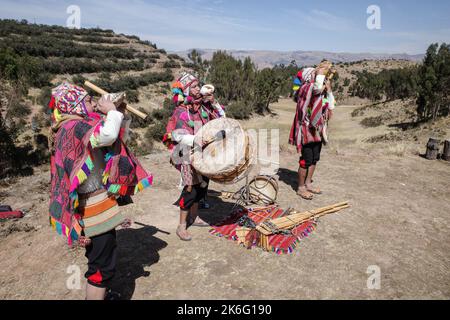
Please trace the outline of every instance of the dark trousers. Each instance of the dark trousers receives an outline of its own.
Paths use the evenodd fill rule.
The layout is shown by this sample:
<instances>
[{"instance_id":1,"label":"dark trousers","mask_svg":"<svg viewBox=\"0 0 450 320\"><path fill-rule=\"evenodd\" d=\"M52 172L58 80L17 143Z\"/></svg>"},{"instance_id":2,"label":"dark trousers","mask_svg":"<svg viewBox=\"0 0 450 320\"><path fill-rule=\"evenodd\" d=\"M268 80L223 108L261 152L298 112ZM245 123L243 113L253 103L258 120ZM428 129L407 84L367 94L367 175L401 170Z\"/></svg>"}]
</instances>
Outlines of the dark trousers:
<instances>
[{"instance_id":1,"label":"dark trousers","mask_svg":"<svg viewBox=\"0 0 450 320\"><path fill-rule=\"evenodd\" d=\"M310 143L302 146L302 154L300 158L300 167L304 169L308 169L310 166L315 165L320 161L320 156L322 148L322 142L313 142L315 143Z\"/></svg>"},{"instance_id":2,"label":"dark trousers","mask_svg":"<svg viewBox=\"0 0 450 320\"><path fill-rule=\"evenodd\" d=\"M115 274L116 268L117 252L116 231L112 230L108 232L91 238L91 244L86 249L86 256L88 260L88 270L85 275L89 284L101 288L109 288L112 280Z\"/></svg>"}]
</instances>

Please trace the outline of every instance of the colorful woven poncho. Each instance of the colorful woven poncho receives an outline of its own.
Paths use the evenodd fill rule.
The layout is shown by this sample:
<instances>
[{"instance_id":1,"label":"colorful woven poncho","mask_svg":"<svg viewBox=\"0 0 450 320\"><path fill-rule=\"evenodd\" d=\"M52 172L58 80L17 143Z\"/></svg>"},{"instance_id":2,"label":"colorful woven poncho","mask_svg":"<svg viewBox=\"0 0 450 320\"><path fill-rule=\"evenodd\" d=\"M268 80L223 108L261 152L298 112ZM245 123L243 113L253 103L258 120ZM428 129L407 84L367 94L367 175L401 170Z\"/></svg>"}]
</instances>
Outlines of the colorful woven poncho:
<instances>
[{"instance_id":1,"label":"colorful woven poncho","mask_svg":"<svg viewBox=\"0 0 450 320\"><path fill-rule=\"evenodd\" d=\"M327 103L323 98L323 94L317 95L313 94L314 85L313 81L305 83L300 89L299 92L296 112L293 124L291 128L289 139L289 144L296 146L299 153L304 145L315 142L320 142L324 121L323 115L327 108Z\"/></svg>"},{"instance_id":2,"label":"colorful woven poncho","mask_svg":"<svg viewBox=\"0 0 450 320\"><path fill-rule=\"evenodd\" d=\"M54 125L58 124L59 128L53 139L54 143L51 159L51 187L49 212L51 225L59 234L67 237L70 245L79 238L82 233L81 216L77 213L78 201L77 189L87 179L94 167L92 155L92 148L98 144L97 138L104 123L104 117L96 113L86 114L83 100L86 95L84 90L68 83L64 83L55 89L50 105L54 110ZM103 149L105 156L106 165L103 175L103 186L109 193L119 195L132 195L151 185L153 178L142 166L122 141L123 129L113 146ZM76 115L75 119L64 120L63 115Z\"/></svg>"}]
</instances>

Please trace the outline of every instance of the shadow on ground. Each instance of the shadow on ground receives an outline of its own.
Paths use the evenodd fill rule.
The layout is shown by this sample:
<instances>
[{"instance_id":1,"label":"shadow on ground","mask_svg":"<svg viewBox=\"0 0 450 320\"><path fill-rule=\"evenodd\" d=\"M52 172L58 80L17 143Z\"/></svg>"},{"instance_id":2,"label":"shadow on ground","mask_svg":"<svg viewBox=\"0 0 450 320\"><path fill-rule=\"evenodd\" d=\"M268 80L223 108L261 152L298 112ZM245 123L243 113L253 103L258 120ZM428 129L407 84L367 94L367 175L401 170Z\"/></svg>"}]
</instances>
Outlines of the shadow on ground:
<instances>
[{"instance_id":1,"label":"shadow on ground","mask_svg":"<svg viewBox=\"0 0 450 320\"><path fill-rule=\"evenodd\" d=\"M166 247L168 243L154 236L158 232L168 233L154 227L136 223L144 227L137 229L125 229L117 231L117 239L118 247L117 252L118 256L117 265L117 274L111 289L121 294L121 299L126 300L130 300L133 296L135 289L137 279L150 276L150 272L144 270L144 268L152 265L158 262L160 257L158 251Z\"/></svg>"},{"instance_id":2,"label":"shadow on ground","mask_svg":"<svg viewBox=\"0 0 450 320\"><path fill-rule=\"evenodd\" d=\"M298 187L298 172L285 168L280 168L277 174L279 174L278 175L281 181L288 185L295 191L297 191Z\"/></svg>"},{"instance_id":3,"label":"shadow on ground","mask_svg":"<svg viewBox=\"0 0 450 320\"><path fill-rule=\"evenodd\" d=\"M207 200L211 207L211 208L207 210L203 209L199 211L199 216L210 225L217 225L224 220L232 215L235 211L239 209L243 209L244 207L240 205L235 205L235 202L231 199L230 202L225 201L220 197L221 193L213 190L209 190Z\"/></svg>"},{"instance_id":4,"label":"shadow on ground","mask_svg":"<svg viewBox=\"0 0 450 320\"><path fill-rule=\"evenodd\" d=\"M143 227L139 229L124 229L117 231L117 236L118 248L117 252L118 256L117 265L117 273L111 288L114 292L120 293L122 300L129 300L133 297L136 286L136 280L142 277L150 277L150 272L144 269L159 262L160 256L158 252L166 247L168 243L155 236L158 232L168 234L168 232L159 229L155 227L135 222L135 224ZM220 198L221 193L216 191L210 190L208 196L208 201L212 207L207 210L200 210L199 216L211 225L216 225L232 214L235 210L244 208L232 202L227 202Z\"/></svg>"},{"instance_id":5,"label":"shadow on ground","mask_svg":"<svg viewBox=\"0 0 450 320\"><path fill-rule=\"evenodd\" d=\"M423 119L425 120L420 120L416 121L406 122L393 124L387 125L389 126L387 127L400 129L404 131L411 129L413 129L418 127L422 124L423 124L429 121L429 119Z\"/></svg>"}]
</instances>

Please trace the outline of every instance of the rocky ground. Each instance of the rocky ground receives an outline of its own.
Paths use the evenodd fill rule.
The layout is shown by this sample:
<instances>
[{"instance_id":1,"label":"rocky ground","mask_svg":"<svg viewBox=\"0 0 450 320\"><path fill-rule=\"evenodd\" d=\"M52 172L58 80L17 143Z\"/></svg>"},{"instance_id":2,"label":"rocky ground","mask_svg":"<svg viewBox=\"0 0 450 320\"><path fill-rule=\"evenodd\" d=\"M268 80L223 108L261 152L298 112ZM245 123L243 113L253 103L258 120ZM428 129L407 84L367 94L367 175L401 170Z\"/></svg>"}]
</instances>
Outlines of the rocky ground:
<instances>
[{"instance_id":1,"label":"rocky ground","mask_svg":"<svg viewBox=\"0 0 450 320\"><path fill-rule=\"evenodd\" d=\"M365 127L360 122L365 118L377 114L355 115L353 106L342 106L337 110L330 129L331 143L324 149L315 180L325 193L308 202L295 196L298 156L286 143L294 106L289 100L274 105L275 117L256 118L243 123L246 128L280 128L280 167L277 174L280 189L278 201L282 207L293 207L299 210L315 208L347 200L351 203L352 208L320 219L316 232L302 241L293 255L279 256L256 249L248 251L227 240L211 236L205 228L192 229L193 242L180 242L175 234L178 218L177 208L172 205L179 195L177 172L168 164L168 152L158 152L142 158L143 163L155 175L155 185L134 198L134 204L124 207L123 211L135 221L131 229L118 231L119 254L118 269L114 289L121 292L124 299L444 299L450 299L450 163L442 161L427 161L418 155L425 151L423 142L428 139L422 131L418 140L367 142L370 138L391 132L398 133L402 129L387 126ZM0 222L0 299L84 299L83 274L86 270L84 250L80 248L69 249L64 242L48 225L47 200L49 177L48 167L39 167L33 176L0 183L0 202L25 211L26 215L21 221ZM211 196L213 208L201 213L205 220L215 220L231 211L232 202ZM378 266L381 273L381 286L379 290L368 289L367 283L372 266ZM211 191L237 190L237 186L223 186L212 184ZM81 278L81 289L68 289L67 283Z\"/></svg>"}]
</instances>

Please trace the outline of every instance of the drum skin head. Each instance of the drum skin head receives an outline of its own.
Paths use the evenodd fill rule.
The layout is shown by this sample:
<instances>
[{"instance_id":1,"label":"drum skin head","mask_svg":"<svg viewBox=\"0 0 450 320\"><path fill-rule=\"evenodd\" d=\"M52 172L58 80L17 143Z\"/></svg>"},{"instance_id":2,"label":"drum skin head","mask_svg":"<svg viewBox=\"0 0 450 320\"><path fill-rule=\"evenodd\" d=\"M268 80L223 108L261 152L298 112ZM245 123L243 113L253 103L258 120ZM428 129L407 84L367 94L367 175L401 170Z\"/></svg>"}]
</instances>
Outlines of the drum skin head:
<instances>
[{"instance_id":1,"label":"drum skin head","mask_svg":"<svg viewBox=\"0 0 450 320\"><path fill-rule=\"evenodd\" d=\"M269 205L275 203L277 198L278 190L278 184L276 180L271 177L265 176L258 176L250 182L249 186L250 194L250 198L254 203L262 205Z\"/></svg>"},{"instance_id":2,"label":"drum skin head","mask_svg":"<svg viewBox=\"0 0 450 320\"><path fill-rule=\"evenodd\" d=\"M192 158L192 165L198 172L208 177L225 175L232 172L238 167L243 165L247 161L246 156L248 145L248 139L243 129L238 121L226 118L219 118L211 121L205 124L197 133L194 140L196 144L202 145L202 141L211 141L221 130L225 130L226 134L225 139L213 142L204 148L203 152L199 151L195 152Z\"/></svg>"}]
</instances>

